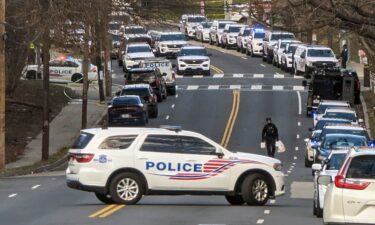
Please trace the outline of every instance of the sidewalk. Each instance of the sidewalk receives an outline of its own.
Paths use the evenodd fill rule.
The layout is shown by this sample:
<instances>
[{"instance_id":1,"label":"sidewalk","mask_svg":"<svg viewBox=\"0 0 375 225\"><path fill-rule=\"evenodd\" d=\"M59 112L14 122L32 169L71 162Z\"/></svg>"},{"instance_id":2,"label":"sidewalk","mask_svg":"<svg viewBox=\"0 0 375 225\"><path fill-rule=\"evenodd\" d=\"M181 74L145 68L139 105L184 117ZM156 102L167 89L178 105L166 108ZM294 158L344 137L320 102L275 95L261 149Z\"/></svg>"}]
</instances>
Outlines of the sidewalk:
<instances>
[{"instance_id":1,"label":"sidewalk","mask_svg":"<svg viewBox=\"0 0 375 225\"><path fill-rule=\"evenodd\" d=\"M72 99L53 120L50 124L49 154L52 155L58 152L64 148L70 147L70 146L79 134L81 126L81 113L82 107L80 99ZM6 169L13 169L32 165L41 160L42 146L42 132L27 145L24 154L17 161L6 164ZM98 97L98 91L96 87L90 85L88 96L89 100L87 112L87 127L95 127L107 112L107 108L106 104L99 104ZM68 86L81 95L82 90L82 86L80 85Z\"/></svg>"}]
</instances>

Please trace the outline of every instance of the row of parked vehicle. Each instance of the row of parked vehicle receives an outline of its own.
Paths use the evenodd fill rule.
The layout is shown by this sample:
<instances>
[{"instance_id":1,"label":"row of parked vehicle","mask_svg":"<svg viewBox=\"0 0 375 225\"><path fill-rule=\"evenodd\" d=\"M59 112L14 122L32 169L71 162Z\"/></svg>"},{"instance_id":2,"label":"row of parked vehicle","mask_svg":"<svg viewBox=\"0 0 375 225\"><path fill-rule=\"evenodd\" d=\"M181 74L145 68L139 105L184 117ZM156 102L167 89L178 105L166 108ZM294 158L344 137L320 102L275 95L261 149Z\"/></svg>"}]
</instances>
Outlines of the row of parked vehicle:
<instances>
[{"instance_id":1,"label":"row of parked vehicle","mask_svg":"<svg viewBox=\"0 0 375 225\"><path fill-rule=\"evenodd\" d=\"M314 191L313 214L319 217L323 217L324 223L367 224L372 224L375 220L374 210L375 194L375 154L374 143L371 139L365 127L361 126L363 122L358 116L355 109L351 108L350 103L342 101L322 100L313 114L313 128L308 128L312 135L305 140L306 144L305 153L305 167L312 167L312 173L314 177Z\"/></svg>"},{"instance_id":2,"label":"row of parked vehicle","mask_svg":"<svg viewBox=\"0 0 375 225\"><path fill-rule=\"evenodd\" d=\"M216 45L229 49L231 48L250 56L261 56L264 61L280 68L285 71L290 72L296 75L304 75L308 78L316 68L339 67L339 62L331 48L319 45L309 45L298 41L293 33L282 31L275 31L267 30L260 26L250 26L238 23L228 20L214 20L210 22L206 20L199 23L192 24L187 22L190 17L186 20L182 19L180 29L184 29L187 37L195 39L202 42L207 42L212 45Z\"/></svg>"}]
</instances>

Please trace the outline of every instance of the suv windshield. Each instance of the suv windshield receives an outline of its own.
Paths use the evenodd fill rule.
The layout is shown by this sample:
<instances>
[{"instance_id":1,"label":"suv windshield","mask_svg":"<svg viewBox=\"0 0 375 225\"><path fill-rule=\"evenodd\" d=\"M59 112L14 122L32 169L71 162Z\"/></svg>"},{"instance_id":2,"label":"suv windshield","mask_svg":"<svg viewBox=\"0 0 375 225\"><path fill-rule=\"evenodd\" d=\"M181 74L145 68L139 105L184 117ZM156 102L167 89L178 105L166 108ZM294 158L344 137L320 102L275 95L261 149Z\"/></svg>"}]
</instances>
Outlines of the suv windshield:
<instances>
[{"instance_id":1,"label":"suv windshield","mask_svg":"<svg viewBox=\"0 0 375 225\"><path fill-rule=\"evenodd\" d=\"M272 40L287 39L295 39L294 34L290 34L287 33L283 34L272 34L271 39Z\"/></svg>"},{"instance_id":2,"label":"suv windshield","mask_svg":"<svg viewBox=\"0 0 375 225\"><path fill-rule=\"evenodd\" d=\"M339 170L341 167L344 161L345 161L346 155L345 153L339 153L337 154L333 154L330 159L326 167L326 170Z\"/></svg>"},{"instance_id":3,"label":"suv windshield","mask_svg":"<svg viewBox=\"0 0 375 225\"><path fill-rule=\"evenodd\" d=\"M326 149L330 149L343 147L347 148L345 147L351 148L349 147L364 146L368 145L364 137L356 136L343 136L339 135L341 136L331 136L325 137L324 141L323 139L322 147Z\"/></svg>"},{"instance_id":4,"label":"suv windshield","mask_svg":"<svg viewBox=\"0 0 375 225\"><path fill-rule=\"evenodd\" d=\"M188 17L187 20L188 23L198 23L206 21L206 18L204 17Z\"/></svg>"},{"instance_id":5,"label":"suv windshield","mask_svg":"<svg viewBox=\"0 0 375 225\"><path fill-rule=\"evenodd\" d=\"M243 33L243 36L249 36L251 32L251 30L249 29L245 29Z\"/></svg>"},{"instance_id":6,"label":"suv windshield","mask_svg":"<svg viewBox=\"0 0 375 225\"><path fill-rule=\"evenodd\" d=\"M321 138L322 138L328 134L349 134L362 136L366 138L368 140L370 140L370 138L369 138L366 130L364 129L358 129L354 130L348 129L342 129L330 128L326 128L324 129L323 129L321 134L320 137Z\"/></svg>"},{"instance_id":7,"label":"suv windshield","mask_svg":"<svg viewBox=\"0 0 375 225\"><path fill-rule=\"evenodd\" d=\"M331 123L340 124L348 124L349 126L350 122L351 121L345 120L319 120L316 125L315 128L315 130L322 130L325 125L330 123L333 124Z\"/></svg>"},{"instance_id":8,"label":"suv windshield","mask_svg":"<svg viewBox=\"0 0 375 225\"><path fill-rule=\"evenodd\" d=\"M263 39L265 37L265 33L254 33L254 39Z\"/></svg>"},{"instance_id":9,"label":"suv windshield","mask_svg":"<svg viewBox=\"0 0 375 225\"><path fill-rule=\"evenodd\" d=\"M136 105L140 103L138 97L121 97L113 99L112 104L112 106L121 106L129 104Z\"/></svg>"},{"instance_id":10,"label":"suv windshield","mask_svg":"<svg viewBox=\"0 0 375 225\"><path fill-rule=\"evenodd\" d=\"M147 30L143 28L126 28L125 31L126 34L146 34L147 32Z\"/></svg>"},{"instance_id":11,"label":"suv windshield","mask_svg":"<svg viewBox=\"0 0 375 225\"><path fill-rule=\"evenodd\" d=\"M298 47L294 45L290 46L290 44L287 49L287 53L295 53L295 52L297 48Z\"/></svg>"},{"instance_id":12,"label":"suv windshield","mask_svg":"<svg viewBox=\"0 0 375 225\"><path fill-rule=\"evenodd\" d=\"M224 29L227 23L219 23L218 29Z\"/></svg>"},{"instance_id":13,"label":"suv windshield","mask_svg":"<svg viewBox=\"0 0 375 225\"><path fill-rule=\"evenodd\" d=\"M131 81L143 83L143 82L150 83L154 82L156 79L155 74L152 72L143 72L141 73L132 73L127 76L131 78L130 79Z\"/></svg>"},{"instance_id":14,"label":"suv windshield","mask_svg":"<svg viewBox=\"0 0 375 225\"><path fill-rule=\"evenodd\" d=\"M358 156L352 159L347 173L346 178L354 178L371 179L375 179L375 156L373 155L365 155L361 156Z\"/></svg>"},{"instance_id":15,"label":"suv windshield","mask_svg":"<svg viewBox=\"0 0 375 225\"><path fill-rule=\"evenodd\" d=\"M357 118L356 117L355 113L347 112L326 112L323 117L324 118L341 118L355 122Z\"/></svg>"},{"instance_id":16,"label":"suv windshield","mask_svg":"<svg viewBox=\"0 0 375 225\"><path fill-rule=\"evenodd\" d=\"M211 22L204 22L200 24L203 26L201 27L206 28L210 28L212 24Z\"/></svg>"},{"instance_id":17,"label":"suv windshield","mask_svg":"<svg viewBox=\"0 0 375 225\"><path fill-rule=\"evenodd\" d=\"M151 95L150 94L148 89L146 88L138 88L134 89L123 89L121 95L137 95L142 97L147 96Z\"/></svg>"},{"instance_id":18,"label":"suv windshield","mask_svg":"<svg viewBox=\"0 0 375 225\"><path fill-rule=\"evenodd\" d=\"M151 52L151 48L148 46L129 46L127 52L127 53L131 53L146 52Z\"/></svg>"},{"instance_id":19,"label":"suv windshield","mask_svg":"<svg viewBox=\"0 0 375 225\"><path fill-rule=\"evenodd\" d=\"M187 56L191 55L196 56L207 56L207 52L206 49L202 48L192 49L183 48L180 53L179 55L182 56Z\"/></svg>"},{"instance_id":20,"label":"suv windshield","mask_svg":"<svg viewBox=\"0 0 375 225\"><path fill-rule=\"evenodd\" d=\"M229 33L238 33L240 31L241 27L235 26L230 26L229 29Z\"/></svg>"},{"instance_id":21,"label":"suv windshield","mask_svg":"<svg viewBox=\"0 0 375 225\"><path fill-rule=\"evenodd\" d=\"M162 34L160 37L160 41L185 41L185 36L182 34Z\"/></svg>"},{"instance_id":22,"label":"suv windshield","mask_svg":"<svg viewBox=\"0 0 375 225\"><path fill-rule=\"evenodd\" d=\"M307 54L307 56L312 57L334 57L334 56L333 52L329 49L308 49Z\"/></svg>"}]
</instances>

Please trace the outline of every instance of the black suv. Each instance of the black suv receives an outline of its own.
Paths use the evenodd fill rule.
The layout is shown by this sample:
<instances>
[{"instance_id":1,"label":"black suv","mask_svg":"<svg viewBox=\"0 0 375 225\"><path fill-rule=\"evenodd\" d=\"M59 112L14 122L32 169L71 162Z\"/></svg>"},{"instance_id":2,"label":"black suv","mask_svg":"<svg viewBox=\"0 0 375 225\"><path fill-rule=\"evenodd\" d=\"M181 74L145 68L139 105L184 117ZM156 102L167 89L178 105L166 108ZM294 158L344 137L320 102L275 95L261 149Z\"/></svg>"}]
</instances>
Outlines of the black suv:
<instances>
[{"instance_id":1,"label":"black suv","mask_svg":"<svg viewBox=\"0 0 375 225\"><path fill-rule=\"evenodd\" d=\"M118 91L115 96L134 95L138 95L142 100L142 101L148 105L147 109L148 111L148 116L151 118L155 118L158 116L158 112L157 97L154 93L152 88L147 84L135 84L131 85L125 85L122 90Z\"/></svg>"},{"instance_id":2,"label":"black suv","mask_svg":"<svg viewBox=\"0 0 375 225\"><path fill-rule=\"evenodd\" d=\"M164 78L165 74L162 75L159 69L157 68L134 68L129 70L127 74L125 74L125 85L130 84L149 84L152 88L157 97L158 102L162 102L162 100L167 98L167 95L166 82Z\"/></svg>"}]
</instances>

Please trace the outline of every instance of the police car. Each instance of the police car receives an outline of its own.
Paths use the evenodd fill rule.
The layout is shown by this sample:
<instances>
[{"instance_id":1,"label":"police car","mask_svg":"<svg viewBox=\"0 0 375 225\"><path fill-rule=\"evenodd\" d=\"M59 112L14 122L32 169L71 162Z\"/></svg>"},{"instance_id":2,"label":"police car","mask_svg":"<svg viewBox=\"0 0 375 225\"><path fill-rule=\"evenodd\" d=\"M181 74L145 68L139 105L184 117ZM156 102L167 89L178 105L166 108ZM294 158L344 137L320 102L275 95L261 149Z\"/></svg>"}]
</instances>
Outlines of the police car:
<instances>
[{"instance_id":1,"label":"police car","mask_svg":"<svg viewBox=\"0 0 375 225\"><path fill-rule=\"evenodd\" d=\"M184 46L186 47L182 47L180 52L177 58L177 73L179 74L194 73L200 73L209 76L210 74L210 60L209 56L212 54L209 54L205 48L206 47L198 46Z\"/></svg>"},{"instance_id":2,"label":"police car","mask_svg":"<svg viewBox=\"0 0 375 225\"><path fill-rule=\"evenodd\" d=\"M265 36L265 30L261 28L254 28L251 32L250 36L248 37L246 49L246 55L252 56L253 57L257 55L260 56L263 54L263 39Z\"/></svg>"},{"instance_id":3,"label":"police car","mask_svg":"<svg viewBox=\"0 0 375 225\"><path fill-rule=\"evenodd\" d=\"M60 58L54 59L49 62L49 73L51 80L64 80L74 82L83 82L83 75L82 64L81 60L70 58L62 57ZM38 65L27 65L24 69L22 73L25 79L42 79L42 75L37 73L38 69ZM91 64L89 69L88 76L89 81L97 80L97 67ZM43 66L41 66L40 71L43 72Z\"/></svg>"},{"instance_id":4,"label":"police car","mask_svg":"<svg viewBox=\"0 0 375 225\"><path fill-rule=\"evenodd\" d=\"M144 59L150 58L154 58L155 56L149 44L147 43L131 43L127 45L125 53L123 56L123 71L126 72L133 67L139 65L140 61Z\"/></svg>"},{"instance_id":5,"label":"police car","mask_svg":"<svg viewBox=\"0 0 375 225\"><path fill-rule=\"evenodd\" d=\"M159 195L163 194L174 195L199 195L203 194L212 195L224 195L231 205L241 205L245 203L249 205L264 205L271 198L285 194L284 175L282 171L282 164L280 160L264 156L254 154L229 151L210 139L198 133L183 130L179 127L165 127L160 128L113 128L103 129L99 128L82 130L80 135L69 151L69 158L68 167L66 171L67 185L71 188L85 191L94 192L98 199L105 203L112 203L132 205L138 202L143 195Z\"/></svg>"}]
</instances>

